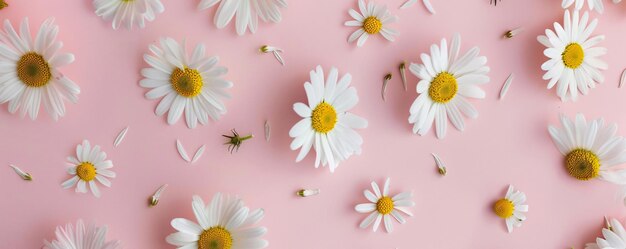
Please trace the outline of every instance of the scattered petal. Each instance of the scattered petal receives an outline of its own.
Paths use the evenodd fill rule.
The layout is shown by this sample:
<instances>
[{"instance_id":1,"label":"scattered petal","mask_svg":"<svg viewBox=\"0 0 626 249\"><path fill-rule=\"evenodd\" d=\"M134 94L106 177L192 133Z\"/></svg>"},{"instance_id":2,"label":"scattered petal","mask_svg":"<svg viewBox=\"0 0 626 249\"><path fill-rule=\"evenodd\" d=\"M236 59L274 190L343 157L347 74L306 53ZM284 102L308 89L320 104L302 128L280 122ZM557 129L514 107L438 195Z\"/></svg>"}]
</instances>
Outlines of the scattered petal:
<instances>
[{"instance_id":1,"label":"scattered petal","mask_svg":"<svg viewBox=\"0 0 626 249\"><path fill-rule=\"evenodd\" d=\"M320 189L302 189L298 191L297 192L296 194L301 197L307 197L315 195L318 195L320 193Z\"/></svg>"},{"instance_id":2,"label":"scattered petal","mask_svg":"<svg viewBox=\"0 0 626 249\"><path fill-rule=\"evenodd\" d=\"M521 28L515 28L517 29L510 30L506 32L505 31L504 37L508 39L512 38L523 31L523 29Z\"/></svg>"},{"instance_id":3,"label":"scattered petal","mask_svg":"<svg viewBox=\"0 0 626 249\"><path fill-rule=\"evenodd\" d=\"M269 123L266 119L264 126L265 136L266 141L269 142L270 140L271 132L271 128Z\"/></svg>"},{"instance_id":4,"label":"scattered petal","mask_svg":"<svg viewBox=\"0 0 626 249\"><path fill-rule=\"evenodd\" d=\"M438 166L438 171L440 175L445 176L447 174L447 170L441 159L440 160L439 156L434 153L431 153L436 163L437 168Z\"/></svg>"},{"instance_id":5,"label":"scattered petal","mask_svg":"<svg viewBox=\"0 0 626 249\"><path fill-rule=\"evenodd\" d=\"M386 96L387 86L390 79L391 81L392 76L389 72L384 78L383 84L382 87L382 91L381 93L383 101L386 101Z\"/></svg>"},{"instance_id":6,"label":"scattered petal","mask_svg":"<svg viewBox=\"0 0 626 249\"><path fill-rule=\"evenodd\" d=\"M203 154L205 150L205 145L202 145L196 152L193 157L191 162L192 164L196 162L196 161L200 159L200 158Z\"/></svg>"},{"instance_id":7,"label":"scattered petal","mask_svg":"<svg viewBox=\"0 0 626 249\"><path fill-rule=\"evenodd\" d=\"M8 165L24 180L28 181L32 181L32 175L29 173L25 172L18 167L12 164Z\"/></svg>"},{"instance_id":8,"label":"scattered petal","mask_svg":"<svg viewBox=\"0 0 626 249\"><path fill-rule=\"evenodd\" d=\"M428 11L429 12L434 15L435 13L436 15L436 13L430 1L431 0L423 0L423 3L426 8Z\"/></svg>"},{"instance_id":9,"label":"scattered petal","mask_svg":"<svg viewBox=\"0 0 626 249\"><path fill-rule=\"evenodd\" d=\"M621 78L619 83L618 88L621 88L624 83L626 80L626 69L624 69L621 75Z\"/></svg>"},{"instance_id":10,"label":"scattered petal","mask_svg":"<svg viewBox=\"0 0 626 249\"><path fill-rule=\"evenodd\" d=\"M281 55L279 54L283 52L283 50L281 49L276 47L265 45L263 45L259 50L264 53L269 53L271 52L281 65L285 66L285 63Z\"/></svg>"},{"instance_id":11,"label":"scattered petal","mask_svg":"<svg viewBox=\"0 0 626 249\"><path fill-rule=\"evenodd\" d=\"M407 0L400 8L400 9L404 9L409 7L416 3L418 1L416 0Z\"/></svg>"},{"instance_id":12,"label":"scattered petal","mask_svg":"<svg viewBox=\"0 0 626 249\"><path fill-rule=\"evenodd\" d=\"M509 88L514 78L514 74L512 73L511 73L506 80L502 87L500 92L499 99L503 100L505 96L508 91Z\"/></svg>"},{"instance_id":13,"label":"scattered petal","mask_svg":"<svg viewBox=\"0 0 626 249\"><path fill-rule=\"evenodd\" d=\"M125 128L119 133L114 142L114 147L117 147L123 140L124 139L129 128L128 126Z\"/></svg>"},{"instance_id":14,"label":"scattered petal","mask_svg":"<svg viewBox=\"0 0 626 249\"><path fill-rule=\"evenodd\" d=\"M180 155L185 161L190 162L189 156L188 155L183 146L181 142L177 139L176 142L177 149Z\"/></svg>"},{"instance_id":15,"label":"scattered petal","mask_svg":"<svg viewBox=\"0 0 626 249\"><path fill-rule=\"evenodd\" d=\"M402 81L403 86L405 91L409 90L408 89L407 86L406 69L406 62L402 62L399 69Z\"/></svg>"},{"instance_id":16,"label":"scattered petal","mask_svg":"<svg viewBox=\"0 0 626 249\"><path fill-rule=\"evenodd\" d=\"M149 206L152 207L157 205L163 192L168 186L168 184L163 184L165 185L160 186L155 192L149 199Z\"/></svg>"}]
</instances>

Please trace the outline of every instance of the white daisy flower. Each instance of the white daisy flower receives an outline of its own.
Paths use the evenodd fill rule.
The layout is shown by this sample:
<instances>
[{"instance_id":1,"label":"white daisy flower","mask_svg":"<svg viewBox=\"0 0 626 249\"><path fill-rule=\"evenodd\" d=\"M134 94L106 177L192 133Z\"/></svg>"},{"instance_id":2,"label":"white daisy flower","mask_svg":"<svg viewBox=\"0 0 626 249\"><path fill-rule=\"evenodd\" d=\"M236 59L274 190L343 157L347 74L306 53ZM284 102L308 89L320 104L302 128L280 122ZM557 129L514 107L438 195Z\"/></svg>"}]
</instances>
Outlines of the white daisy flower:
<instances>
[{"instance_id":1,"label":"white daisy flower","mask_svg":"<svg viewBox=\"0 0 626 249\"><path fill-rule=\"evenodd\" d=\"M217 28L223 29L236 15L236 30L238 35L243 35L248 28L251 33L255 33L258 26L258 17L260 17L263 22L272 22L277 23L281 21L282 17L281 18L280 8L286 8L287 4L286 0L201 0L198 6L199 10L209 9L218 3L220 4L214 17L214 22Z\"/></svg>"},{"instance_id":2,"label":"white daisy flower","mask_svg":"<svg viewBox=\"0 0 626 249\"><path fill-rule=\"evenodd\" d=\"M485 92L479 86L489 82L490 78L486 75L490 69L486 64L487 58L479 55L479 47L474 47L459 58L461 35L455 34L448 49L446 38L442 39L440 47L433 43L430 49L430 54L421 53L422 64L411 63L409 70L420 79L415 91L420 94L413 103L410 109L409 123L413 124L413 132L424 136L435 122L436 126L436 133L438 138L444 138L446 134L448 118L458 130L463 131L465 125L461 113L470 118L478 118L478 111L469 103L467 98L474 98L481 99L485 98Z\"/></svg>"},{"instance_id":3,"label":"white daisy flower","mask_svg":"<svg viewBox=\"0 0 626 249\"><path fill-rule=\"evenodd\" d=\"M4 21L4 30L0 32L0 91L0 104L9 102L8 109L10 113L14 113L19 109L23 117L27 112L32 120L37 119L41 102L51 117L55 120L65 115L65 107L64 100L66 99L73 103L77 102L80 89L76 84L56 69L74 62L74 54L58 52L63 46L62 42L56 40L59 29L52 18L46 20L41 26L33 40L27 18L23 18L18 34L8 19Z\"/></svg>"},{"instance_id":4,"label":"white daisy flower","mask_svg":"<svg viewBox=\"0 0 626 249\"><path fill-rule=\"evenodd\" d=\"M96 180L106 187L110 187L111 183L108 178L116 178L116 173L110 170L113 166L112 160L106 160L106 153L102 151L98 145L97 145L92 148L88 140L84 140L81 145L78 145L76 149L76 157L70 155L67 159L70 166L67 171L73 177L61 184L64 189L70 188L77 184L75 191L79 193L87 193L87 183L94 196L100 197L100 190L96 184Z\"/></svg>"},{"instance_id":5,"label":"white daisy flower","mask_svg":"<svg viewBox=\"0 0 626 249\"><path fill-rule=\"evenodd\" d=\"M584 249L626 249L626 231L620 222L616 219L611 219L609 224L607 224L611 226L608 228L603 228L602 231L604 238L597 237L596 243L587 243Z\"/></svg>"},{"instance_id":6,"label":"white daisy flower","mask_svg":"<svg viewBox=\"0 0 626 249\"><path fill-rule=\"evenodd\" d=\"M559 116L563 129L558 129L552 126L548 129L553 141L557 148L565 157L565 167L570 175L576 179L585 181L597 178L612 183L620 185L626 185L626 169L619 169L617 166L626 162L626 140L622 137L616 135L617 125L613 124L605 126L603 118L590 121L586 120L583 114L577 114L574 121L569 119L564 115Z\"/></svg>"},{"instance_id":7,"label":"white daisy flower","mask_svg":"<svg viewBox=\"0 0 626 249\"><path fill-rule=\"evenodd\" d=\"M575 6L575 10L579 10L583 8L585 0L562 0L562 8L566 9L573 5ZM598 13L602 14L604 10L603 1L604 0L587 0L587 3L590 10L594 10L595 9ZM622 0L613 0L614 3L618 3Z\"/></svg>"},{"instance_id":8,"label":"white daisy flower","mask_svg":"<svg viewBox=\"0 0 626 249\"><path fill-rule=\"evenodd\" d=\"M218 192L213 198L210 204L205 205L202 199L198 196L193 196L192 206L196 219L198 223L192 221L184 218L176 218L171 221L172 227L179 231L168 236L165 241L182 249L189 249L193 248L204 249L258 249L268 247L268 242L260 238L268 231L265 227L255 227L254 225L264 217L264 209L258 209L250 211L248 207L245 207L243 201L237 197L223 196Z\"/></svg>"},{"instance_id":9,"label":"white daisy flower","mask_svg":"<svg viewBox=\"0 0 626 249\"><path fill-rule=\"evenodd\" d=\"M106 242L107 227L97 227L93 224L85 225L82 220L78 220L75 227L73 224L68 224L64 227L60 226L56 228L55 233L56 239L51 242L44 241L44 249L114 249L121 248L119 241L110 241Z\"/></svg>"},{"instance_id":10,"label":"white daisy flower","mask_svg":"<svg viewBox=\"0 0 626 249\"><path fill-rule=\"evenodd\" d=\"M221 78L227 71L226 67L216 66L219 60L217 56L209 57L205 56L205 48L203 44L197 44L190 58L186 50L185 42L181 45L171 38L162 38L160 42L161 47L150 45L151 54L144 54L144 60L152 67L142 69L141 73L145 78L140 81L140 86L152 89L144 95L149 99L162 98L155 111L156 115L160 116L168 112L167 122L171 125L175 124L184 113L188 128L195 128L198 122L207 125L209 116L213 120L218 120L220 116L226 113L226 108L222 100L231 96L224 90L233 86L231 82Z\"/></svg>"},{"instance_id":11,"label":"white daisy flower","mask_svg":"<svg viewBox=\"0 0 626 249\"><path fill-rule=\"evenodd\" d=\"M308 100L308 105L299 102L294 104L293 109L302 119L291 128L289 135L294 139L290 146L292 150L301 149L295 162L301 161L313 147L316 152L315 167L330 165L330 171L334 172L340 162L347 159L352 155L361 153L362 138L354 129L366 128L368 124L367 120L348 112L359 102L355 87L349 87L351 80L351 74L346 74L339 79L337 68L332 68L326 80L322 67L317 65L316 70L310 72L310 82L306 82L304 86Z\"/></svg>"},{"instance_id":12,"label":"white daisy flower","mask_svg":"<svg viewBox=\"0 0 626 249\"><path fill-rule=\"evenodd\" d=\"M160 0L93 0L96 15L101 17L106 21L112 20L112 24L113 30L123 26L127 29L132 29L134 25L140 28L145 28L145 21L152 21L156 18L156 14L164 13L164 7Z\"/></svg>"},{"instance_id":13,"label":"white daisy flower","mask_svg":"<svg viewBox=\"0 0 626 249\"><path fill-rule=\"evenodd\" d=\"M389 24L397 21L397 16L391 15L386 6L380 6L371 1L366 4L364 0L359 0L358 3L360 13L353 9L349 9L350 16L356 20L346 21L345 26L360 27L348 37L348 42L351 43L358 39L357 46L360 47L364 44L370 35L380 34L389 41L395 41L395 38L399 33L395 30L388 27Z\"/></svg>"},{"instance_id":14,"label":"white daisy flower","mask_svg":"<svg viewBox=\"0 0 626 249\"><path fill-rule=\"evenodd\" d=\"M600 71L608 68L608 64L598 58L607 52L606 48L595 46L606 37L602 35L596 36L589 38L591 34L597 26L597 18L588 23L589 17L588 12L585 12L579 21L579 11L574 11L572 18L570 20L570 12L566 10L564 16L564 24L563 28L559 23L554 23L555 32L546 28L546 36L541 35L537 37L538 41L542 44L547 47L543 53L550 59L541 65L542 70L547 71L543 76L543 79L550 80L547 87L549 90L557 84L557 95L564 101L571 99L575 101L577 99L579 90L584 96L588 93L590 88L595 88L596 82L601 83L605 80Z\"/></svg>"},{"instance_id":15,"label":"white daisy flower","mask_svg":"<svg viewBox=\"0 0 626 249\"><path fill-rule=\"evenodd\" d=\"M400 224L404 224L407 221L402 217L401 213L411 216L414 216L408 209L408 207L412 207L416 204L411 200L412 196L412 192L403 192L398 194L393 197L389 196L389 190L390 178L387 178L384 185L382 194L379 187L375 181L371 182L374 193L368 190L364 190L364 194L369 203L359 204L355 206L355 210L360 213L370 213L360 224L361 229L370 226L373 222L373 232L377 231L379 224L383 221L387 233L392 233L393 227L391 217L397 220Z\"/></svg>"},{"instance_id":16,"label":"white daisy flower","mask_svg":"<svg viewBox=\"0 0 626 249\"><path fill-rule=\"evenodd\" d=\"M523 224L521 223L527 219L524 213L528 212L528 205L525 205L526 199L526 195L522 192L515 190L513 186L509 185L507 192L504 198L500 199L496 201L493 207L494 213L501 218L505 219L506 226L509 233L513 232L513 227L519 227Z\"/></svg>"}]
</instances>

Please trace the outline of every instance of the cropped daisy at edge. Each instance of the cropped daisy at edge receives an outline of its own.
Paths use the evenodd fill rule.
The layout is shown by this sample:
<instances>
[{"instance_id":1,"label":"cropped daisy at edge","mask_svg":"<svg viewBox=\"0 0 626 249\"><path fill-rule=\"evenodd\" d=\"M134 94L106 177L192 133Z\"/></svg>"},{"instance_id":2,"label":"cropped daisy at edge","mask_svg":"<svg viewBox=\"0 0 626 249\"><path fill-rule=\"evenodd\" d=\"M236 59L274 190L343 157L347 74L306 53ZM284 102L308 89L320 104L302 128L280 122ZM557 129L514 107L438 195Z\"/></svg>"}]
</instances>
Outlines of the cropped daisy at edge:
<instances>
[{"instance_id":1,"label":"cropped daisy at edge","mask_svg":"<svg viewBox=\"0 0 626 249\"><path fill-rule=\"evenodd\" d=\"M129 30L136 26L140 28L145 28L145 21L151 21L155 20L157 14L163 13L165 9L160 0L93 0L96 15L101 17L105 20L112 21L112 25L113 29L117 29L120 27L124 27Z\"/></svg>"}]
</instances>

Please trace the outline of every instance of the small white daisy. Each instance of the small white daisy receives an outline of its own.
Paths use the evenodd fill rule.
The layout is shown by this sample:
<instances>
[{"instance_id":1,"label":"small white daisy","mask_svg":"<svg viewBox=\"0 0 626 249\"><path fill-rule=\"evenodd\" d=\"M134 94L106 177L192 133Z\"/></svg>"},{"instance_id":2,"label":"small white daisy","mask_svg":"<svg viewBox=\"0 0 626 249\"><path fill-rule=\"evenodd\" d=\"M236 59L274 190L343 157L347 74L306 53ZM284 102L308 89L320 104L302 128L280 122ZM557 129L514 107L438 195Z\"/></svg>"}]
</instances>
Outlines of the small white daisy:
<instances>
[{"instance_id":1,"label":"small white daisy","mask_svg":"<svg viewBox=\"0 0 626 249\"><path fill-rule=\"evenodd\" d=\"M113 30L123 26L130 30L135 26L141 28L145 28L145 21L152 21L156 18L156 14L164 13L164 7L160 0L93 0L96 15L101 17L106 21L112 20L112 24Z\"/></svg>"},{"instance_id":2,"label":"small white daisy","mask_svg":"<svg viewBox=\"0 0 626 249\"><path fill-rule=\"evenodd\" d=\"M87 193L87 183L94 196L100 197L100 191L96 183L96 180L106 187L110 187L111 183L108 178L116 178L116 173L110 170L113 166L112 160L106 160L106 153L102 151L98 145L97 145L92 148L88 140L84 140L82 144L77 146L76 151L76 157L70 155L67 159L70 166L67 171L73 177L61 184L64 189L70 188L77 184L75 191L79 193Z\"/></svg>"},{"instance_id":3,"label":"small white daisy","mask_svg":"<svg viewBox=\"0 0 626 249\"><path fill-rule=\"evenodd\" d=\"M93 224L85 225L82 220L78 220L75 227L73 224L68 224L64 227L60 226L56 228L55 233L56 239L51 242L44 240L44 249L114 249L121 248L119 241L106 241L107 227L97 227Z\"/></svg>"},{"instance_id":4,"label":"small white daisy","mask_svg":"<svg viewBox=\"0 0 626 249\"><path fill-rule=\"evenodd\" d=\"M180 249L189 249L193 248L204 249L260 249L268 246L268 242L260 238L268 231L265 227L259 227L253 226L264 217L264 209L258 209L251 211L244 204L242 200L236 197L226 196L217 193L213 198L210 204L205 205L202 199L198 196L193 196L192 206L194 214L198 223L184 218L176 218L171 221L171 224L178 232L168 235L166 241Z\"/></svg>"},{"instance_id":5,"label":"small white daisy","mask_svg":"<svg viewBox=\"0 0 626 249\"><path fill-rule=\"evenodd\" d=\"M583 8L585 0L562 0L562 8L566 9L573 5L574 3L575 9L575 10L579 10ZM595 9L600 14L604 12L603 0L587 0L587 3L590 10L594 10ZM613 0L614 3L618 3L622 0Z\"/></svg>"},{"instance_id":6,"label":"small white daisy","mask_svg":"<svg viewBox=\"0 0 626 249\"><path fill-rule=\"evenodd\" d=\"M596 243L587 243L584 249L626 249L626 231L620 222L616 219L611 219L609 223L610 227L602 229L602 234L605 238L599 238L601 237L596 238Z\"/></svg>"},{"instance_id":7,"label":"small white daisy","mask_svg":"<svg viewBox=\"0 0 626 249\"><path fill-rule=\"evenodd\" d=\"M214 18L215 26L221 29L225 27L233 18L235 16L237 35L243 35L248 28L251 33L255 33L258 26L258 17L260 17L263 22L272 22L277 23L281 21L282 17L281 18L280 8L286 8L287 4L286 0L203 0L198 4L198 9L201 10L207 9L212 7L218 3L220 3Z\"/></svg>"},{"instance_id":8,"label":"small white daisy","mask_svg":"<svg viewBox=\"0 0 626 249\"><path fill-rule=\"evenodd\" d=\"M587 181L596 178L615 184L622 185L626 185L626 169L618 169L618 166L626 162L626 140L621 136L616 136L617 125L613 124L605 126L603 118L590 121L586 120L583 114L577 114L574 122L564 115L559 116L563 129L558 129L552 126L548 129L553 141L557 148L565 157L564 163L569 175L579 180Z\"/></svg>"},{"instance_id":9,"label":"small white daisy","mask_svg":"<svg viewBox=\"0 0 626 249\"><path fill-rule=\"evenodd\" d=\"M302 119L291 128L289 135L294 139L290 146L292 150L301 149L295 162L301 161L313 147L316 152L315 168L319 167L320 163L324 166L329 165L331 173L337 168L340 162L347 159L352 155L361 153L362 138L354 129L366 128L368 124L367 120L349 112L359 101L355 87L349 87L351 80L351 74L346 74L339 79L337 68L332 68L326 80L322 67L318 65L315 70L310 72L310 82L306 82L304 86L308 100L308 105L299 102L294 104L293 109Z\"/></svg>"},{"instance_id":10,"label":"small white daisy","mask_svg":"<svg viewBox=\"0 0 626 249\"><path fill-rule=\"evenodd\" d=\"M496 215L505 220L508 232L510 233L513 231L513 227L519 227L523 224L521 223L527 219L524 213L528 212L528 205L525 205L526 199L526 195L522 192L515 190L513 186L509 185L507 192L504 198L500 199L494 203L493 210Z\"/></svg>"},{"instance_id":11,"label":"small white daisy","mask_svg":"<svg viewBox=\"0 0 626 249\"><path fill-rule=\"evenodd\" d=\"M467 98L485 99L485 92L479 86L489 82L490 78L486 75L490 69L486 64L487 60L486 56L479 56L479 47L474 47L459 58L461 38L459 34L455 34L449 48L445 38L441 40L441 45L433 44L430 49L430 54L421 53L422 64L411 63L409 70L420 79L416 87L416 91L419 95L410 108L409 123L413 124L413 132L422 135L426 134L435 122L437 138L444 138L446 134L448 118L458 130L463 131L465 126L461 113L470 118L478 118L478 111L469 103Z\"/></svg>"},{"instance_id":12,"label":"small white daisy","mask_svg":"<svg viewBox=\"0 0 626 249\"><path fill-rule=\"evenodd\" d=\"M399 34L396 30L389 28L388 24L398 21L396 16L391 15L386 6L380 6L371 1L366 4L364 0L359 0L358 2L360 13L353 9L349 9L349 13L354 20L345 22L345 26L360 27L348 37L348 42L353 42L358 39L357 46L360 47L364 44L370 35L380 34L389 41L394 41L396 36Z\"/></svg>"},{"instance_id":13,"label":"small white daisy","mask_svg":"<svg viewBox=\"0 0 626 249\"><path fill-rule=\"evenodd\" d=\"M546 28L546 36L541 35L537 37L538 41L542 44L547 47L543 53L550 59L541 65L542 70L547 71L543 76L543 80L550 80L547 86L548 90L557 85L556 93L564 101L571 99L575 101L577 99L579 90L584 96L588 93L590 88L595 88L596 83L601 83L605 80L600 71L608 68L607 63L598 58L607 52L606 48L595 46L606 38L602 35L600 35L589 38L597 25L598 21L595 19L588 23L589 17L588 12L585 12L579 21L579 11L574 11L572 18L570 20L570 12L566 10L564 16L564 24L563 28L559 23L554 23L555 32Z\"/></svg>"},{"instance_id":14,"label":"small white daisy","mask_svg":"<svg viewBox=\"0 0 626 249\"><path fill-rule=\"evenodd\" d=\"M209 116L213 120L218 120L220 116L226 113L226 108L222 100L231 96L224 90L233 86L231 82L220 78L229 71L224 67L216 66L219 60L217 56L209 57L205 56L205 48L203 44L197 44L190 58L186 50L185 43L181 45L171 38L162 38L160 42L161 47L150 45L151 54L144 54L144 60L152 67L142 69L141 73L145 78L140 81L140 85L151 90L145 94L146 98L151 99L162 98L155 111L156 115L160 116L168 112L167 122L171 125L175 124L184 113L188 128L195 128L198 122L204 125L208 123Z\"/></svg>"},{"instance_id":15,"label":"small white daisy","mask_svg":"<svg viewBox=\"0 0 626 249\"><path fill-rule=\"evenodd\" d=\"M384 185L382 194L379 187L375 181L370 182L374 192L374 193L368 190L364 190L364 194L369 203L359 204L355 206L355 210L360 213L370 213L360 224L360 228L366 228L373 223L373 232L377 231L379 224L383 221L387 233L391 233L393 229L391 217L397 220L400 224L404 224L407 221L402 217L401 212L409 216L414 216L408 209L408 207L412 207L416 204L411 200L412 196L412 192L403 192L398 194L393 197L389 196L389 190L390 178L387 178Z\"/></svg>"},{"instance_id":16,"label":"small white daisy","mask_svg":"<svg viewBox=\"0 0 626 249\"><path fill-rule=\"evenodd\" d=\"M4 21L4 30L0 32L0 91L0 104L9 102L8 109L10 113L14 113L19 109L23 117L27 112L32 120L36 119L42 102L45 109L54 120L65 115L65 107L64 100L68 100L73 103L77 103L80 90L76 84L59 72L58 68L74 62L74 55L69 53L62 53L58 51L63 47L62 42L56 40L59 29L52 18L46 20L41 26L33 40L27 18L24 18L20 26L19 35L8 20Z\"/></svg>"}]
</instances>

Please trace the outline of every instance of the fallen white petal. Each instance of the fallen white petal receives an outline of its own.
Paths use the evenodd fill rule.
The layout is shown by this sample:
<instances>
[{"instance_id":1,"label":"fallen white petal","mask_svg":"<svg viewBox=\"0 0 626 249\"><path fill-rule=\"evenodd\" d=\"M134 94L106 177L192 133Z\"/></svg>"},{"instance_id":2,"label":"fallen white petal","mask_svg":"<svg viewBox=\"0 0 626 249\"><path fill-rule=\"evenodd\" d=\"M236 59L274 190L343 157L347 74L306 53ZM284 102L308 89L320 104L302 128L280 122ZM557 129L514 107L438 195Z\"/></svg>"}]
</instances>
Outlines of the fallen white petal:
<instances>
[{"instance_id":1,"label":"fallen white petal","mask_svg":"<svg viewBox=\"0 0 626 249\"><path fill-rule=\"evenodd\" d=\"M180 141L177 138L176 143L177 149L180 155L185 161L190 162L189 156L188 155Z\"/></svg>"},{"instance_id":2,"label":"fallen white petal","mask_svg":"<svg viewBox=\"0 0 626 249\"><path fill-rule=\"evenodd\" d=\"M123 140L124 139L129 128L128 126L125 128L119 133L114 142L114 147L117 147Z\"/></svg>"},{"instance_id":3,"label":"fallen white petal","mask_svg":"<svg viewBox=\"0 0 626 249\"><path fill-rule=\"evenodd\" d=\"M282 57L279 52L280 51L273 51L273 53L275 57L279 62L283 67L285 64L285 63Z\"/></svg>"},{"instance_id":4,"label":"fallen white petal","mask_svg":"<svg viewBox=\"0 0 626 249\"><path fill-rule=\"evenodd\" d=\"M160 199L161 195L168 186L168 184L164 184L156 190L153 196L151 196L150 201L150 206L156 206L158 203Z\"/></svg>"},{"instance_id":5,"label":"fallen white petal","mask_svg":"<svg viewBox=\"0 0 626 249\"><path fill-rule=\"evenodd\" d=\"M506 80L502 87L500 92L499 99L503 99L508 91L509 88L514 78L514 74L512 73L511 73Z\"/></svg>"},{"instance_id":6,"label":"fallen white petal","mask_svg":"<svg viewBox=\"0 0 626 249\"><path fill-rule=\"evenodd\" d=\"M436 163L436 165L438 168L440 174L445 175L447 172L446 168L444 164L438 155L434 153L431 153Z\"/></svg>"},{"instance_id":7,"label":"fallen white petal","mask_svg":"<svg viewBox=\"0 0 626 249\"><path fill-rule=\"evenodd\" d=\"M198 159L199 160L203 153L204 153L205 149L205 145L202 145L196 152L194 155L192 160L191 163L195 163Z\"/></svg>"},{"instance_id":8,"label":"fallen white petal","mask_svg":"<svg viewBox=\"0 0 626 249\"><path fill-rule=\"evenodd\" d=\"M429 12L434 15L435 13L436 15L436 13L430 1L428 0L423 0L423 3L426 8L428 11Z\"/></svg>"},{"instance_id":9,"label":"fallen white petal","mask_svg":"<svg viewBox=\"0 0 626 249\"><path fill-rule=\"evenodd\" d=\"M621 75L621 78L619 83L618 88L621 88L624 83L626 80L626 69L624 69Z\"/></svg>"},{"instance_id":10,"label":"fallen white petal","mask_svg":"<svg viewBox=\"0 0 626 249\"><path fill-rule=\"evenodd\" d=\"M408 89L407 86L406 69L406 62L403 62L400 66L400 73L402 81L403 86L405 91L409 90Z\"/></svg>"},{"instance_id":11,"label":"fallen white petal","mask_svg":"<svg viewBox=\"0 0 626 249\"><path fill-rule=\"evenodd\" d=\"M381 92L382 97L383 101L386 101L386 93L389 80L391 80L392 77L391 74L387 74L384 78L384 79Z\"/></svg>"},{"instance_id":12,"label":"fallen white petal","mask_svg":"<svg viewBox=\"0 0 626 249\"><path fill-rule=\"evenodd\" d=\"M30 181L32 180L32 176L28 173L25 172L18 167L12 164L8 165L24 180Z\"/></svg>"},{"instance_id":13,"label":"fallen white petal","mask_svg":"<svg viewBox=\"0 0 626 249\"><path fill-rule=\"evenodd\" d=\"M318 195L320 193L320 189L302 189L297 192L297 195L301 197L307 197L315 195Z\"/></svg>"},{"instance_id":14,"label":"fallen white petal","mask_svg":"<svg viewBox=\"0 0 626 249\"><path fill-rule=\"evenodd\" d=\"M268 142L270 141L271 131L270 126L268 121L266 120L264 125L265 137L266 141Z\"/></svg>"},{"instance_id":15,"label":"fallen white petal","mask_svg":"<svg viewBox=\"0 0 626 249\"><path fill-rule=\"evenodd\" d=\"M408 0L399 8L402 9L407 8L411 6L417 2L417 0Z\"/></svg>"}]
</instances>

